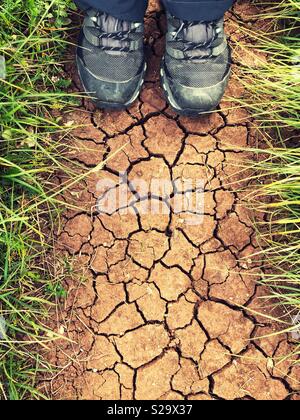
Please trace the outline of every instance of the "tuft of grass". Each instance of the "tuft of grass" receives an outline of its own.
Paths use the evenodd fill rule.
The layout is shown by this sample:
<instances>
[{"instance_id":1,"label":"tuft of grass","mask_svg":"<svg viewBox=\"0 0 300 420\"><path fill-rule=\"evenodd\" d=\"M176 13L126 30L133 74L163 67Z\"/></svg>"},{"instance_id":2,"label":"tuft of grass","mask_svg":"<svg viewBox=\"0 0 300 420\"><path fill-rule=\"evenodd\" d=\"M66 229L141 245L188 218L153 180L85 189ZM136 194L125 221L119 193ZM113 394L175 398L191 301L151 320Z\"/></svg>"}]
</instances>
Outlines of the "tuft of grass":
<instances>
[{"instance_id":1,"label":"tuft of grass","mask_svg":"<svg viewBox=\"0 0 300 420\"><path fill-rule=\"evenodd\" d=\"M256 117L265 133L267 148L254 150L258 156L257 162L251 164L257 174L259 181L254 199L256 208L266 213L266 221L258 226L262 249L261 254L264 258L266 271L262 282L271 287L273 295L285 306L290 327L286 330L292 332L294 337L300 337L300 151L299 147L300 111L300 3L296 0L286 0L277 2L257 2L263 9L263 13L258 18L265 22L266 31L254 31L248 27L244 29L247 35L253 39L253 45L251 53L255 59L255 66L242 65L240 80L248 96L240 100L240 105L249 108ZM296 355L300 355L300 343L295 351Z\"/></svg>"},{"instance_id":2,"label":"tuft of grass","mask_svg":"<svg viewBox=\"0 0 300 420\"><path fill-rule=\"evenodd\" d=\"M262 15L257 16L257 20L265 23L258 29L253 29L245 24L241 29L252 41L252 47L248 44L245 48L240 44L240 49L246 48L248 60L254 62L250 65L241 66L239 74L239 80L249 95L246 102L242 100L240 104L250 109L256 118L263 122L266 127L300 129L300 40L299 36L300 24L300 2L293 0L284 0L282 1L272 1L256 2L262 11Z\"/></svg>"},{"instance_id":3,"label":"tuft of grass","mask_svg":"<svg viewBox=\"0 0 300 420\"><path fill-rule=\"evenodd\" d=\"M53 221L59 212L56 187L51 183L51 175L59 168L64 171L68 170L59 156L59 142L53 139L60 138L66 129L61 127L60 118L54 116L56 110L61 110L70 103L76 104L74 96L65 92L70 83L63 73L63 64L60 60L67 43L66 36L69 23L67 8L74 7L72 0L2 0L0 7L0 207L0 399L18 400L43 397L35 387L36 374L48 367L39 354L40 345L45 348L50 340L55 339L56 335L49 331L45 325L52 296L63 297L63 291L51 275L47 267L47 255L51 246L51 234Z\"/></svg>"}]
</instances>

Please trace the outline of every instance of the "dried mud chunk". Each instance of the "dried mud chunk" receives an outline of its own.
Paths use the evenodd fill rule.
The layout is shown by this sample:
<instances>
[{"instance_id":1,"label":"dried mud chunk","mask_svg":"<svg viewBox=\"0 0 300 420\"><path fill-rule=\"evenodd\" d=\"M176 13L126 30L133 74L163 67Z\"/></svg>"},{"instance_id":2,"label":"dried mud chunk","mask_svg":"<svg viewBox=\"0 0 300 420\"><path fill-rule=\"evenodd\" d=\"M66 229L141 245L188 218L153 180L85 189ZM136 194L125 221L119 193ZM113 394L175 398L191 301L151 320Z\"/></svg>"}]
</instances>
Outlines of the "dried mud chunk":
<instances>
[{"instance_id":1,"label":"dried mud chunk","mask_svg":"<svg viewBox=\"0 0 300 420\"><path fill-rule=\"evenodd\" d=\"M91 262L91 267L95 273L103 273L108 271L108 267L112 266L120 262L125 260L126 256L127 241L117 240L111 248L99 247L95 250L94 256Z\"/></svg>"},{"instance_id":2,"label":"dried mud chunk","mask_svg":"<svg viewBox=\"0 0 300 420\"><path fill-rule=\"evenodd\" d=\"M116 344L118 351L122 354L124 361L134 368L138 368L153 360L162 353L164 349L169 344L169 336L163 325L147 325L127 333L121 338L116 338Z\"/></svg>"},{"instance_id":3,"label":"dried mud chunk","mask_svg":"<svg viewBox=\"0 0 300 420\"><path fill-rule=\"evenodd\" d=\"M130 284L127 289L129 294L129 299L132 301L136 301L139 308L143 314L147 321L163 321L165 316L166 308L166 302L162 300L157 289L154 284L145 283L141 285L134 284Z\"/></svg>"},{"instance_id":4,"label":"dried mud chunk","mask_svg":"<svg viewBox=\"0 0 300 420\"><path fill-rule=\"evenodd\" d=\"M160 264L157 264L151 274L149 281L154 282L158 287L160 291L162 298L171 301L175 301L178 299L179 295L187 291L187 289L191 286L191 282L188 276L181 271L180 269L176 268L166 268Z\"/></svg>"},{"instance_id":5,"label":"dried mud chunk","mask_svg":"<svg viewBox=\"0 0 300 420\"><path fill-rule=\"evenodd\" d=\"M270 298L270 291L269 287L257 285L256 289L256 293L252 300L247 306L250 315L255 313L255 318L258 323L264 324L269 323L270 319L269 317L272 317L276 319L285 319L286 315L285 311L282 307L278 305L278 300Z\"/></svg>"},{"instance_id":6,"label":"dried mud chunk","mask_svg":"<svg viewBox=\"0 0 300 420\"><path fill-rule=\"evenodd\" d=\"M137 264L129 257L124 260L114 265L109 268L108 276L111 283L128 283L132 281L143 282L147 281L148 275L148 271L144 268L141 267Z\"/></svg>"},{"instance_id":7,"label":"dried mud chunk","mask_svg":"<svg viewBox=\"0 0 300 420\"><path fill-rule=\"evenodd\" d=\"M218 150L217 150L213 152L210 152L207 158L207 165L211 166L210 167L218 169L219 172L221 169L221 165L222 163L225 159L224 153Z\"/></svg>"},{"instance_id":8,"label":"dried mud chunk","mask_svg":"<svg viewBox=\"0 0 300 420\"><path fill-rule=\"evenodd\" d=\"M171 390L170 386L171 379L178 370L179 368L179 358L176 352L172 350L165 352L164 356L145 366L139 369L137 373L135 398L138 400L156 400Z\"/></svg>"},{"instance_id":9,"label":"dried mud chunk","mask_svg":"<svg viewBox=\"0 0 300 420\"><path fill-rule=\"evenodd\" d=\"M63 249L67 250L70 254L74 254L78 253L85 242L82 236L78 235L78 234L74 236L70 236L65 232L63 232L59 237L59 239L58 246Z\"/></svg>"},{"instance_id":10,"label":"dried mud chunk","mask_svg":"<svg viewBox=\"0 0 300 420\"><path fill-rule=\"evenodd\" d=\"M211 286L210 291L210 297L212 297L225 300L233 304L238 305L245 305L250 299L254 295L256 283L259 278L254 271L251 273L235 273L229 274L229 276L224 284L215 284Z\"/></svg>"},{"instance_id":11,"label":"dried mud chunk","mask_svg":"<svg viewBox=\"0 0 300 420\"><path fill-rule=\"evenodd\" d=\"M246 180L253 176L253 171L245 169L245 160L246 156L242 153L230 152L226 152L226 160L223 164L223 169L222 173L219 177L222 182L223 187L233 192L238 190L247 186L247 182Z\"/></svg>"},{"instance_id":12,"label":"dried mud chunk","mask_svg":"<svg viewBox=\"0 0 300 420\"><path fill-rule=\"evenodd\" d=\"M212 181L214 177L214 170L206 165L193 164L187 163L188 164L176 165L173 169L173 177L176 190L179 193L206 187Z\"/></svg>"},{"instance_id":13,"label":"dried mud chunk","mask_svg":"<svg viewBox=\"0 0 300 420\"><path fill-rule=\"evenodd\" d=\"M228 350L223 347L217 340L212 340L207 343L205 347L205 351L201 355L199 364L199 368L200 376L204 378L207 377L221 369L229 363L232 357L228 354Z\"/></svg>"},{"instance_id":14,"label":"dried mud chunk","mask_svg":"<svg viewBox=\"0 0 300 420\"><path fill-rule=\"evenodd\" d=\"M100 371L111 368L113 368L116 363L120 361L120 357L117 353L113 345L107 338L102 336L97 336L99 337L95 337L95 341L88 357L87 369L90 369Z\"/></svg>"},{"instance_id":15,"label":"dried mud chunk","mask_svg":"<svg viewBox=\"0 0 300 420\"><path fill-rule=\"evenodd\" d=\"M171 181L170 171L164 160L160 158L153 157L149 160L146 160L142 162L138 163L133 167L128 176L128 179L131 184L132 188L137 192L140 197L148 197L149 193L155 196L158 196L164 198L168 198L173 190L172 186Z\"/></svg>"},{"instance_id":16,"label":"dried mud chunk","mask_svg":"<svg viewBox=\"0 0 300 420\"><path fill-rule=\"evenodd\" d=\"M233 310L222 304L208 301L200 304L197 317L213 340L217 338L225 345L229 346L233 354L239 354L249 343L250 337L254 327L253 323L251 321L244 317L243 313L238 311Z\"/></svg>"},{"instance_id":17,"label":"dried mud chunk","mask_svg":"<svg viewBox=\"0 0 300 420\"><path fill-rule=\"evenodd\" d=\"M93 256L90 266L92 270L96 273L104 273L106 272L108 268L107 253L107 248L103 247L97 247Z\"/></svg>"},{"instance_id":18,"label":"dried mud chunk","mask_svg":"<svg viewBox=\"0 0 300 420\"><path fill-rule=\"evenodd\" d=\"M159 398L157 399L160 400L167 401L184 400L184 398L181 394L174 391L170 391L166 393Z\"/></svg>"},{"instance_id":19,"label":"dried mud chunk","mask_svg":"<svg viewBox=\"0 0 300 420\"><path fill-rule=\"evenodd\" d=\"M261 255L259 253L259 248L254 246L253 245L251 242L251 244L243 249L244 250L239 253L240 266L245 269L249 269L249 270L256 267L261 267L262 263L261 259ZM256 241L255 240L255 238L252 238L252 242Z\"/></svg>"},{"instance_id":20,"label":"dried mud chunk","mask_svg":"<svg viewBox=\"0 0 300 420\"><path fill-rule=\"evenodd\" d=\"M231 212L235 199L234 194L229 191L219 190L217 191L216 192L215 197L217 204L217 218L219 219L223 219L227 215L230 210Z\"/></svg>"},{"instance_id":21,"label":"dried mud chunk","mask_svg":"<svg viewBox=\"0 0 300 420\"><path fill-rule=\"evenodd\" d=\"M93 230L91 235L90 244L95 247L102 245L106 247L109 247L113 245L114 239L112 233L108 231L108 230L104 228L99 218L98 217L94 220L93 225Z\"/></svg>"},{"instance_id":22,"label":"dried mud chunk","mask_svg":"<svg viewBox=\"0 0 300 420\"><path fill-rule=\"evenodd\" d=\"M162 115L154 117L147 121L144 126L145 126L147 139L145 140L144 144L150 152L151 154L158 155L163 155L170 165L173 165L177 155L181 148L183 139L185 135L183 131L178 126L175 121L169 119Z\"/></svg>"},{"instance_id":23,"label":"dried mud chunk","mask_svg":"<svg viewBox=\"0 0 300 420\"><path fill-rule=\"evenodd\" d=\"M209 191L206 192L201 193L203 194L199 194L198 199L200 199L202 201L204 208L204 213L207 215L215 216L215 212L216 202L215 202L213 193Z\"/></svg>"},{"instance_id":24,"label":"dried mud chunk","mask_svg":"<svg viewBox=\"0 0 300 420\"><path fill-rule=\"evenodd\" d=\"M110 216L108 215L100 215L100 219L105 228L112 232L116 239L128 239L128 236L139 229L139 227L136 215L131 213L125 214L116 213Z\"/></svg>"},{"instance_id":25,"label":"dried mud chunk","mask_svg":"<svg viewBox=\"0 0 300 420\"><path fill-rule=\"evenodd\" d=\"M174 195L170 202L174 213L177 214L184 213L194 213L200 216L200 217L204 214L213 216L215 214L215 210L216 202L215 204L213 193L209 191L204 192L201 188L197 192L189 191L184 194L180 193Z\"/></svg>"},{"instance_id":26,"label":"dried mud chunk","mask_svg":"<svg viewBox=\"0 0 300 420\"><path fill-rule=\"evenodd\" d=\"M243 150L247 145L247 140L248 132L246 126L237 126L235 127L226 127L221 130L216 136L219 141L219 145L220 149L225 150L233 150L231 149Z\"/></svg>"},{"instance_id":27,"label":"dried mud chunk","mask_svg":"<svg viewBox=\"0 0 300 420\"><path fill-rule=\"evenodd\" d=\"M116 309L108 318L98 325L97 330L99 334L122 335L127 331L136 328L140 326L144 323L142 318L139 313L138 313L134 304L126 304L126 303Z\"/></svg>"},{"instance_id":28,"label":"dried mud chunk","mask_svg":"<svg viewBox=\"0 0 300 420\"><path fill-rule=\"evenodd\" d=\"M157 83L159 81L160 77L160 71L161 57L156 56L152 56L150 61L148 63L147 69L145 77L145 82Z\"/></svg>"},{"instance_id":29,"label":"dried mud chunk","mask_svg":"<svg viewBox=\"0 0 300 420\"><path fill-rule=\"evenodd\" d=\"M96 198L101 198L101 196L111 189L119 185L120 181L120 177L116 175L102 169L102 170L88 174L85 178L87 189L91 194L94 194L94 206L95 204Z\"/></svg>"},{"instance_id":30,"label":"dried mud chunk","mask_svg":"<svg viewBox=\"0 0 300 420\"><path fill-rule=\"evenodd\" d=\"M153 12L158 12L162 10L162 7L160 3L155 0L150 0L149 3L147 11L147 15L150 14L155 13Z\"/></svg>"},{"instance_id":31,"label":"dried mud chunk","mask_svg":"<svg viewBox=\"0 0 300 420\"><path fill-rule=\"evenodd\" d=\"M110 149L110 153L108 157L107 166L108 167L120 173L124 172L128 170L131 163L135 160L148 157L148 152L143 148L142 143L144 139L144 135L141 127L136 127L125 135L121 135L111 139L107 142Z\"/></svg>"},{"instance_id":32,"label":"dried mud chunk","mask_svg":"<svg viewBox=\"0 0 300 420\"><path fill-rule=\"evenodd\" d=\"M114 369L118 374L120 378L120 383L125 387L129 389L133 388L134 370L132 369L128 366L123 363L118 363L115 367L115 369Z\"/></svg>"},{"instance_id":33,"label":"dried mud chunk","mask_svg":"<svg viewBox=\"0 0 300 420\"><path fill-rule=\"evenodd\" d=\"M171 238L171 245L170 249L164 257L163 261L166 265L170 267L175 265L179 266L185 270L185 271L189 272L193 265L194 261L197 257L200 251L192 245L187 239L181 231L175 230Z\"/></svg>"},{"instance_id":34,"label":"dried mud chunk","mask_svg":"<svg viewBox=\"0 0 300 420\"><path fill-rule=\"evenodd\" d=\"M207 241L200 246L200 250L203 254L215 252L221 251L222 245L220 241L215 238L212 238Z\"/></svg>"},{"instance_id":35,"label":"dried mud chunk","mask_svg":"<svg viewBox=\"0 0 300 420\"><path fill-rule=\"evenodd\" d=\"M172 380L172 386L175 391L178 391L186 395L193 393L205 392L209 393L209 384L208 380L202 379L199 376L199 374L195 364L190 360L184 359L180 359L180 369L175 375Z\"/></svg>"},{"instance_id":36,"label":"dried mud chunk","mask_svg":"<svg viewBox=\"0 0 300 420\"><path fill-rule=\"evenodd\" d=\"M67 232L71 237L77 235L79 235L84 238L88 239L89 236L92 230L92 223L90 217L86 215L80 215L76 216L67 222L64 228L65 232Z\"/></svg>"},{"instance_id":37,"label":"dried mud chunk","mask_svg":"<svg viewBox=\"0 0 300 420\"><path fill-rule=\"evenodd\" d=\"M57 196L57 199L62 201L68 203L69 206L74 206L74 208L65 209L65 216L70 219L82 212L91 213L91 210L95 204L95 199L91 192L88 191L85 183L77 189L75 186L74 190L64 191L63 196Z\"/></svg>"},{"instance_id":38,"label":"dried mud chunk","mask_svg":"<svg viewBox=\"0 0 300 420\"><path fill-rule=\"evenodd\" d=\"M66 308L70 309L73 308L86 308L94 304L95 297L95 293L93 287L93 278L87 278L85 273L85 277L84 281L77 282L72 280L71 284L68 284L68 295L66 303Z\"/></svg>"},{"instance_id":39,"label":"dried mud chunk","mask_svg":"<svg viewBox=\"0 0 300 420\"><path fill-rule=\"evenodd\" d=\"M154 199L142 201L135 204L134 207L139 215L141 224L143 230L148 231L152 229L163 231L167 229L169 223L170 217L170 209L168 205L164 202L153 198Z\"/></svg>"},{"instance_id":40,"label":"dried mud chunk","mask_svg":"<svg viewBox=\"0 0 300 420\"><path fill-rule=\"evenodd\" d=\"M96 322L100 322L107 318L113 311L113 310L123 302L125 302L126 297L123 284L112 284L108 282L105 276L99 276L96 280L97 299L95 303L91 309L91 316Z\"/></svg>"},{"instance_id":41,"label":"dried mud chunk","mask_svg":"<svg viewBox=\"0 0 300 420\"><path fill-rule=\"evenodd\" d=\"M106 371L100 374L92 372L85 372L79 377L74 381L74 386L78 392L78 400L120 400L120 392L119 379L117 373L110 371Z\"/></svg>"},{"instance_id":42,"label":"dried mud chunk","mask_svg":"<svg viewBox=\"0 0 300 420\"><path fill-rule=\"evenodd\" d=\"M281 341L287 339L287 335L285 333L281 334L280 333L282 330L282 324L277 325L275 324L271 326L257 326L255 333L255 342L263 351L268 357L272 358ZM286 355L290 353L289 351Z\"/></svg>"},{"instance_id":43,"label":"dried mud chunk","mask_svg":"<svg viewBox=\"0 0 300 420\"><path fill-rule=\"evenodd\" d=\"M293 366L292 366L290 371L286 378L287 383L288 382L292 389L298 392L300 392L300 367L299 363ZM300 393L298 393L299 398L300 397ZM280 364L279 366L279 371L280 369Z\"/></svg>"},{"instance_id":44,"label":"dried mud chunk","mask_svg":"<svg viewBox=\"0 0 300 420\"><path fill-rule=\"evenodd\" d=\"M210 152L214 151L216 148L216 140L210 135L204 136L193 135L189 135L186 140L186 144L189 145L195 149L199 154L203 154L206 155Z\"/></svg>"},{"instance_id":45,"label":"dried mud chunk","mask_svg":"<svg viewBox=\"0 0 300 420\"><path fill-rule=\"evenodd\" d=\"M168 312L166 317L166 321L170 329L173 330L178 328L182 328L186 326L191 323L194 313L194 309L195 305L187 301L184 296L181 296L177 302L168 304Z\"/></svg>"},{"instance_id":46,"label":"dried mud chunk","mask_svg":"<svg viewBox=\"0 0 300 420\"><path fill-rule=\"evenodd\" d=\"M218 113L215 112L208 115L203 116L199 118L191 118L183 116L179 118L180 123L182 124L189 133L206 134L215 130L223 126L224 122L222 118Z\"/></svg>"},{"instance_id":47,"label":"dried mud chunk","mask_svg":"<svg viewBox=\"0 0 300 420\"><path fill-rule=\"evenodd\" d=\"M142 158L148 157L149 155L148 153L143 146L143 141L145 140L145 136L143 126L135 126L127 133L130 139L130 146L127 150L126 148L126 153L131 163L138 160Z\"/></svg>"},{"instance_id":48,"label":"dried mud chunk","mask_svg":"<svg viewBox=\"0 0 300 420\"><path fill-rule=\"evenodd\" d=\"M179 228L183 230L185 234L188 238L195 246L199 246L213 237L215 228L217 223L212 216L206 215L198 215L192 214L185 212L187 213L180 213L173 217L173 228Z\"/></svg>"},{"instance_id":49,"label":"dried mud chunk","mask_svg":"<svg viewBox=\"0 0 300 420\"><path fill-rule=\"evenodd\" d=\"M192 273L193 281L193 285L196 291L202 296L208 297L208 291L209 287L208 283L203 277L204 270L205 264L204 255L200 255L195 261L195 265L193 268Z\"/></svg>"},{"instance_id":50,"label":"dried mud chunk","mask_svg":"<svg viewBox=\"0 0 300 420\"><path fill-rule=\"evenodd\" d=\"M154 86L154 88L151 84L150 86L145 86L141 93L141 97L142 105L141 110L144 116L145 115L146 115L153 112L161 111L166 107L166 103L162 89L157 85Z\"/></svg>"},{"instance_id":51,"label":"dried mud chunk","mask_svg":"<svg viewBox=\"0 0 300 420\"><path fill-rule=\"evenodd\" d=\"M228 125L237 125L244 124L252 118L246 109L242 108L236 103L230 101L224 100L223 100L220 105L222 111L226 116L226 118ZM231 96L236 98L238 97L236 96Z\"/></svg>"},{"instance_id":52,"label":"dried mud chunk","mask_svg":"<svg viewBox=\"0 0 300 420\"><path fill-rule=\"evenodd\" d=\"M239 220L236 214L231 214L225 219L219 222L218 229L218 236L226 246L233 246L239 250L243 249L250 242L253 231L252 229L248 228L242 223Z\"/></svg>"},{"instance_id":53,"label":"dried mud chunk","mask_svg":"<svg viewBox=\"0 0 300 420\"><path fill-rule=\"evenodd\" d=\"M204 332L199 325L195 319L191 325L183 329L175 331L175 336L179 341L179 346L183 357L192 358L196 362L198 362L200 355L203 351L206 343L208 339Z\"/></svg>"},{"instance_id":54,"label":"dried mud chunk","mask_svg":"<svg viewBox=\"0 0 300 420\"><path fill-rule=\"evenodd\" d=\"M106 167L111 169L120 173L127 171L130 165L130 162L126 153L126 151L130 146L130 139L128 135L124 134L109 140L107 143L110 149L109 154L107 157Z\"/></svg>"},{"instance_id":55,"label":"dried mud chunk","mask_svg":"<svg viewBox=\"0 0 300 420\"><path fill-rule=\"evenodd\" d=\"M228 277L230 273L234 272L234 268L237 266L237 262L235 258L229 250L224 251L205 255L205 263L206 261L203 278L208 281L210 285L217 283L224 283Z\"/></svg>"},{"instance_id":56,"label":"dried mud chunk","mask_svg":"<svg viewBox=\"0 0 300 420\"><path fill-rule=\"evenodd\" d=\"M252 348L239 359L238 359L231 365L215 375L214 376L214 380L215 384L214 391L218 396L227 400L233 400L236 398L242 398L246 396L249 396L258 400L283 400L287 397L288 392L282 382L271 377L269 375L266 368L268 360L257 350Z\"/></svg>"},{"instance_id":57,"label":"dried mud chunk","mask_svg":"<svg viewBox=\"0 0 300 420\"><path fill-rule=\"evenodd\" d=\"M241 222L248 226L253 226L253 220L255 219L263 221L263 212L251 210L252 209L247 208L247 198L244 197L239 194L239 198L240 202L238 203L237 204L236 209L236 213L240 221Z\"/></svg>"},{"instance_id":58,"label":"dried mud chunk","mask_svg":"<svg viewBox=\"0 0 300 420\"><path fill-rule=\"evenodd\" d=\"M199 153L196 148L192 145L187 144L184 149L180 156L180 157L177 163L177 166L189 164L194 164L205 165L206 159L206 154L204 153Z\"/></svg>"},{"instance_id":59,"label":"dried mud chunk","mask_svg":"<svg viewBox=\"0 0 300 420\"><path fill-rule=\"evenodd\" d=\"M105 135L93 125L90 113L83 111L76 111L67 114L66 119L66 125L75 127L71 131L72 135L81 139L86 140L92 139L97 142L102 142L105 137Z\"/></svg>"},{"instance_id":60,"label":"dried mud chunk","mask_svg":"<svg viewBox=\"0 0 300 420\"><path fill-rule=\"evenodd\" d=\"M290 375L290 370L293 365L299 366L299 358L297 353L299 348L297 342L294 346L285 339L280 342L277 349L273 356L274 367L268 370L276 377L284 376L288 377L289 375L291 380L294 379L294 381L298 378L298 389L300 389L300 376L294 378ZM293 388L297 390L296 381ZM294 369L294 374L296 371Z\"/></svg>"},{"instance_id":61,"label":"dried mud chunk","mask_svg":"<svg viewBox=\"0 0 300 420\"><path fill-rule=\"evenodd\" d=\"M102 144L98 144L93 141L86 140L74 139L71 144L69 154L71 159L75 159L80 162L86 165L91 167L99 165L104 159L105 154L107 150L106 146Z\"/></svg>"},{"instance_id":62,"label":"dried mud chunk","mask_svg":"<svg viewBox=\"0 0 300 420\"><path fill-rule=\"evenodd\" d=\"M126 257L126 252L128 244L127 240L116 240L112 247L110 247L107 251L107 257L109 266L115 265L116 264L121 261L123 261Z\"/></svg>"},{"instance_id":63,"label":"dried mud chunk","mask_svg":"<svg viewBox=\"0 0 300 420\"><path fill-rule=\"evenodd\" d=\"M121 133L131 126L135 121L127 112L123 111L108 111L98 110L93 114L94 121L98 128L102 130L110 136L115 135L117 133Z\"/></svg>"},{"instance_id":64,"label":"dried mud chunk","mask_svg":"<svg viewBox=\"0 0 300 420\"><path fill-rule=\"evenodd\" d=\"M139 232L134 234L131 238L128 251L129 255L138 263L142 266L149 269L153 266L154 262L155 262L162 258L168 249L168 239L165 234L154 231L150 231L148 232Z\"/></svg>"}]
</instances>

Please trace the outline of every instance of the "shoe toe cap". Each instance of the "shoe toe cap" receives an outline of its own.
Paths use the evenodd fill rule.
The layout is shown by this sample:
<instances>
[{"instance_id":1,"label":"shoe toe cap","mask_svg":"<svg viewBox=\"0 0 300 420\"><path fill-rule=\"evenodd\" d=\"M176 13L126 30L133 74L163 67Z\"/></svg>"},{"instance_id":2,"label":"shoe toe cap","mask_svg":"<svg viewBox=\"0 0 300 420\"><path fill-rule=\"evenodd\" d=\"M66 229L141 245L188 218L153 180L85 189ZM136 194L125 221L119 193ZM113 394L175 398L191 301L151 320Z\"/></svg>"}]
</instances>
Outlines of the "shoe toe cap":
<instances>
[{"instance_id":1,"label":"shoe toe cap","mask_svg":"<svg viewBox=\"0 0 300 420\"><path fill-rule=\"evenodd\" d=\"M84 64L80 57L77 57L77 66L81 81L85 90L89 95L100 107L103 102L103 105L111 106L112 108L120 106L126 107L138 97L143 81L143 73L139 73L139 74L126 81L117 81L103 80L92 73Z\"/></svg>"},{"instance_id":2,"label":"shoe toe cap","mask_svg":"<svg viewBox=\"0 0 300 420\"><path fill-rule=\"evenodd\" d=\"M229 81L230 70L220 82L214 85L206 87L191 87L183 85L174 79L168 77L165 71L163 69L162 74L163 86L171 106L180 112L195 114L199 114L211 111L217 108L221 101Z\"/></svg>"}]
</instances>

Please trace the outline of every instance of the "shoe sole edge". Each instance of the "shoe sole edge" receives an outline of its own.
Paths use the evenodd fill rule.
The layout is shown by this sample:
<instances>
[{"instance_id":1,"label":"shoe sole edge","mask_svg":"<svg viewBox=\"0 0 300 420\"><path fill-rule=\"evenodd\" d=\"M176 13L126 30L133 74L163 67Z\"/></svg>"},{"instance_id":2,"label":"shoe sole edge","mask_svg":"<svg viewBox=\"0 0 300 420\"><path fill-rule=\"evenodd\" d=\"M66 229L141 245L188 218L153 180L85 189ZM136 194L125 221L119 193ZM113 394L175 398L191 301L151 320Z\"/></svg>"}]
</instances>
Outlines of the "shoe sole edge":
<instances>
[{"instance_id":1,"label":"shoe sole edge","mask_svg":"<svg viewBox=\"0 0 300 420\"><path fill-rule=\"evenodd\" d=\"M180 107L171 92L171 89L167 89L168 84L168 80L165 72L164 65L164 60L162 60L160 72L161 85L165 94L167 100L169 104L174 111L180 115L184 116L193 117L195 118L201 116L206 115L216 110L218 105L212 107L205 110L193 109L186 108L184 109ZM230 70L229 72L224 79L229 79L231 72Z\"/></svg>"},{"instance_id":2,"label":"shoe sole edge","mask_svg":"<svg viewBox=\"0 0 300 420\"><path fill-rule=\"evenodd\" d=\"M144 66L143 71L142 71L140 80L136 90L131 98L124 104L125 103L110 102L99 100L89 94L87 89L86 88L80 73L79 68L79 58L77 54L76 56L77 72L84 90L87 95L92 101L96 106L98 109L119 110L125 110L132 106L139 96L143 85L145 80L145 76L147 69L147 64L145 61Z\"/></svg>"}]
</instances>

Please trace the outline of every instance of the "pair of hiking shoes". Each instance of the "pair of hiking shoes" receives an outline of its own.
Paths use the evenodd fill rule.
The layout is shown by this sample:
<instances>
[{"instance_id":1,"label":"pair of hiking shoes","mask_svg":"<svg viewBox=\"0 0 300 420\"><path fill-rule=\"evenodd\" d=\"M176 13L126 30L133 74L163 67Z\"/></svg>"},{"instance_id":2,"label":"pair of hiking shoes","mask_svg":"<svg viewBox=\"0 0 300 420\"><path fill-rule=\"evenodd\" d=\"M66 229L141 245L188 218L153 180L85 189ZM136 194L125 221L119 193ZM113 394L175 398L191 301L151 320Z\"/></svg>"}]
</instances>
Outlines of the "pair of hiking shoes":
<instances>
[{"instance_id":1,"label":"pair of hiking shoes","mask_svg":"<svg viewBox=\"0 0 300 420\"><path fill-rule=\"evenodd\" d=\"M184 21L167 14L168 24L168 30L166 38L166 52L161 64L161 83L168 101L172 108L181 115L196 116L214 110L219 104L229 81L231 60L229 47L224 32L224 22L223 18L217 21L207 22L198 21L192 22ZM77 63L80 77L85 90L92 96L97 106L106 109L125 109L131 106L138 97L142 87L147 67L144 54L144 24L140 22L134 23L121 20L102 12L90 8L85 11L85 17L80 36L77 54Z\"/></svg>"}]
</instances>

